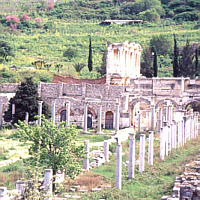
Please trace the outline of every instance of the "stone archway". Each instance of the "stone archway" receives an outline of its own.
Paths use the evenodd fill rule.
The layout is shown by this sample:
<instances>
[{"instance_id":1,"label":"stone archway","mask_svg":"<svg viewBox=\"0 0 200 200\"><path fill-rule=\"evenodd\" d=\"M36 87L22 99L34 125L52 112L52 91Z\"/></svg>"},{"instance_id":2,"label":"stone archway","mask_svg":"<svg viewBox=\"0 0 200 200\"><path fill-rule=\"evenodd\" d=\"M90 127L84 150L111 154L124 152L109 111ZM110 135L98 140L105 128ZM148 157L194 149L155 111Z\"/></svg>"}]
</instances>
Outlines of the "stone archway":
<instances>
[{"instance_id":1,"label":"stone archway","mask_svg":"<svg viewBox=\"0 0 200 200\"><path fill-rule=\"evenodd\" d=\"M108 129L113 129L113 123L114 115L112 111L107 111L105 115L105 128Z\"/></svg>"},{"instance_id":2,"label":"stone archway","mask_svg":"<svg viewBox=\"0 0 200 200\"><path fill-rule=\"evenodd\" d=\"M183 110L186 110L187 106L192 103L196 102L200 103L200 100L198 99L191 99L193 100L188 100L187 103L186 101L182 107Z\"/></svg>"},{"instance_id":3,"label":"stone archway","mask_svg":"<svg viewBox=\"0 0 200 200\"><path fill-rule=\"evenodd\" d=\"M142 102L144 102L148 104L149 105L151 105L151 102L147 99L140 97L136 99L134 99L130 102L129 107L132 109L136 103L144 101Z\"/></svg>"},{"instance_id":4,"label":"stone archway","mask_svg":"<svg viewBox=\"0 0 200 200\"><path fill-rule=\"evenodd\" d=\"M169 101L177 108L175 109L179 109L179 107L178 102L177 104L174 100L170 99L165 99L158 101L155 107L157 109L160 105L164 103L164 101Z\"/></svg>"}]
</instances>

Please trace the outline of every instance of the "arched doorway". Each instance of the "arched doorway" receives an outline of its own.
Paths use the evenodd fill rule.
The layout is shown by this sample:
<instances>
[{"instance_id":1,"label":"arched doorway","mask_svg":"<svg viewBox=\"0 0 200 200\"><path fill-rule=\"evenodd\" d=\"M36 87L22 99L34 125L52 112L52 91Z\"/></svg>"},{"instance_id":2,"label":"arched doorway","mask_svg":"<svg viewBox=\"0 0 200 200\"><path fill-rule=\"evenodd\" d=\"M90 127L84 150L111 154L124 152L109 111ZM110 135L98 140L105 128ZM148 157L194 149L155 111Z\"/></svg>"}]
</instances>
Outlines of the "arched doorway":
<instances>
[{"instance_id":1,"label":"arched doorway","mask_svg":"<svg viewBox=\"0 0 200 200\"><path fill-rule=\"evenodd\" d=\"M88 111L87 120L87 128L91 128L92 126L92 112L90 111Z\"/></svg>"},{"instance_id":2,"label":"arched doorway","mask_svg":"<svg viewBox=\"0 0 200 200\"><path fill-rule=\"evenodd\" d=\"M108 129L113 129L113 115L114 117L113 112L109 111L106 112L105 121L105 128Z\"/></svg>"},{"instance_id":3,"label":"arched doorway","mask_svg":"<svg viewBox=\"0 0 200 200\"><path fill-rule=\"evenodd\" d=\"M64 111L61 111L60 116L60 122L65 121L66 121L66 110L62 110Z\"/></svg>"}]
</instances>

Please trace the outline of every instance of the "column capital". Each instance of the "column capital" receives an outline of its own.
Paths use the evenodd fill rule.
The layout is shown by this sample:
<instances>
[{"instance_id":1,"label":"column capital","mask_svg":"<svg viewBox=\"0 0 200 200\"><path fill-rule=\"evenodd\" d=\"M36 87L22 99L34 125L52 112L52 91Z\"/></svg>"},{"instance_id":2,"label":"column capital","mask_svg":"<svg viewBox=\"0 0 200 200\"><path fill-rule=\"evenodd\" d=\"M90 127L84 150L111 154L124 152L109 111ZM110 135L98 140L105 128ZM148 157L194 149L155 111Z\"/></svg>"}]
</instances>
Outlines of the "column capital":
<instances>
[{"instance_id":1,"label":"column capital","mask_svg":"<svg viewBox=\"0 0 200 200\"><path fill-rule=\"evenodd\" d=\"M38 101L38 104L42 104L44 102L42 101Z\"/></svg>"},{"instance_id":2,"label":"column capital","mask_svg":"<svg viewBox=\"0 0 200 200\"><path fill-rule=\"evenodd\" d=\"M117 144L117 145L121 145L121 142L118 137L113 138L116 140Z\"/></svg>"}]
</instances>

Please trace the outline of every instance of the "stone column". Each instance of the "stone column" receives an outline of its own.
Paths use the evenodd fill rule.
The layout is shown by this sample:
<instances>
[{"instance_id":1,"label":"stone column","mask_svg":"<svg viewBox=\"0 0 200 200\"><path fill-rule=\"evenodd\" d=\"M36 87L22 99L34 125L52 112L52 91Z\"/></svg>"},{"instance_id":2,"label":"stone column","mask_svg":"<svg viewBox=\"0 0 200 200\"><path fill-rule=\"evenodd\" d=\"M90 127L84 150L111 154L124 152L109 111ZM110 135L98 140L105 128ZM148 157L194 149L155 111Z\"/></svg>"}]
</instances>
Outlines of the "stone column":
<instances>
[{"instance_id":1,"label":"stone column","mask_svg":"<svg viewBox=\"0 0 200 200\"><path fill-rule=\"evenodd\" d=\"M25 120L28 125L29 121L28 123L29 120L29 113L27 112L25 112Z\"/></svg>"},{"instance_id":2,"label":"stone column","mask_svg":"<svg viewBox=\"0 0 200 200\"><path fill-rule=\"evenodd\" d=\"M130 136L129 141L129 158L128 173L128 179L132 179L130 180L134 179L135 163L135 134L133 133L129 133Z\"/></svg>"},{"instance_id":3,"label":"stone column","mask_svg":"<svg viewBox=\"0 0 200 200\"><path fill-rule=\"evenodd\" d=\"M17 180L16 185L16 190L20 191L20 194L24 194L25 189L25 185L24 181L20 180Z\"/></svg>"},{"instance_id":4,"label":"stone column","mask_svg":"<svg viewBox=\"0 0 200 200\"><path fill-rule=\"evenodd\" d=\"M165 143L164 147L165 145L165 156L168 156L168 150L169 152L168 146L169 148L168 139L168 126L164 126L166 127L163 127L163 131Z\"/></svg>"},{"instance_id":5,"label":"stone column","mask_svg":"<svg viewBox=\"0 0 200 200\"><path fill-rule=\"evenodd\" d=\"M38 113L39 117L38 121L38 125L41 126L41 122L42 110L42 105L43 101L38 101Z\"/></svg>"},{"instance_id":6,"label":"stone column","mask_svg":"<svg viewBox=\"0 0 200 200\"><path fill-rule=\"evenodd\" d=\"M141 172L141 174L144 170L145 166L145 134L140 134L140 150L139 165L139 172Z\"/></svg>"},{"instance_id":7,"label":"stone column","mask_svg":"<svg viewBox=\"0 0 200 200\"><path fill-rule=\"evenodd\" d=\"M70 123L70 102L68 102L70 101L66 102L66 127L67 129ZM84 114L85 114L85 113L84 112ZM87 130L86 129L86 131L87 131Z\"/></svg>"},{"instance_id":8,"label":"stone column","mask_svg":"<svg viewBox=\"0 0 200 200\"><path fill-rule=\"evenodd\" d=\"M14 118L15 110L15 104L12 104L12 120Z\"/></svg>"},{"instance_id":9,"label":"stone column","mask_svg":"<svg viewBox=\"0 0 200 200\"><path fill-rule=\"evenodd\" d=\"M159 108L158 115L158 131L157 129L158 134L160 134L160 130L162 126L162 108Z\"/></svg>"},{"instance_id":10,"label":"stone column","mask_svg":"<svg viewBox=\"0 0 200 200\"><path fill-rule=\"evenodd\" d=\"M178 147L177 146L177 124L175 120L172 120L173 124L174 132L174 148Z\"/></svg>"},{"instance_id":11,"label":"stone column","mask_svg":"<svg viewBox=\"0 0 200 200\"><path fill-rule=\"evenodd\" d=\"M52 184L53 174L52 169L45 169L44 180L44 189L48 190L47 191L47 195L51 197L44 198L46 199L44 200L52 200Z\"/></svg>"},{"instance_id":12,"label":"stone column","mask_svg":"<svg viewBox=\"0 0 200 200\"><path fill-rule=\"evenodd\" d=\"M52 101L51 110L51 116L54 126L55 124L55 101Z\"/></svg>"},{"instance_id":13,"label":"stone column","mask_svg":"<svg viewBox=\"0 0 200 200\"><path fill-rule=\"evenodd\" d=\"M155 106L153 105L151 105L151 131L154 131L155 119Z\"/></svg>"},{"instance_id":14,"label":"stone column","mask_svg":"<svg viewBox=\"0 0 200 200\"><path fill-rule=\"evenodd\" d=\"M138 111L138 131L140 134L141 128L141 115Z\"/></svg>"},{"instance_id":15,"label":"stone column","mask_svg":"<svg viewBox=\"0 0 200 200\"><path fill-rule=\"evenodd\" d=\"M168 127L168 151L171 151L171 126L170 125L166 126Z\"/></svg>"},{"instance_id":16,"label":"stone column","mask_svg":"<svg viewBox=\"0 0 200 200\"><path fill-rule=\"evenodd\" d=\"M161 128L160 131L160 159L163 160L164 160L165 154L165 138L163 128Z\"/></svg>"},{"instance_id":17,"label":"stone column","mask_svg":"<svg viewBox=\"0 0 200 200\"><path fill-rule=\"evenodd\" d=\"M107 161L109 161L109 142L108 141L104 141L104 153L105 161L109 162Z\"/></svg>"},{"instance_id":18,"label":"stone column","mask_svg":"<svg viewBox=\"0 0 200 200\"><path fill-rule=\"evenodd\" d=\"M194 129L193 131L194 127L193 120L194 120L194 116L195 115L191 114L191 118L189 119L191 119L190 124L191 122L190 128L191 126L191 135L193 139L194 137Z\"/></svg>"},{"instance_id":19,"label":"stone column","mask_svg":"<svg viewBox=\"0 0 200 200\"><path fill-rule=\"evenodd\" d=\"M153 149L154 137L154 133L155 132L151 131L149 133L149 142L148 157L148 163L152 165L153 165Z\"/></svg>"},{"instance_id":20,"label":"stone column","mask_svg":"<svg viewBox=\"0 0 200 200\"><path fill-rule=\"evenodd\" d=\"M172 122L172 111L173 107L171 103L169 106L169 114L168 112L169 119L168 120L170 125Z\"/></svg>"},{"instance_id":21,"label":"stone column","mask_svg":"<svg viewBox=\"0 0 200 200\"><path fill-rule=\"evenodd\" d=\"M102 132L101 128L102 120L102 106L103 105L99 104L98 109L98 128L97 133L101 133Z\"/></svg>"},{"instance_id":22,"label":"stone column","mask_svg":"<svg viewBox=\"0 0 200 200\"><path fill-rule=\"evenodd\" d=\"M168 110L167 101L164 101L164 121L167 121L168 119Z\"/></svg>"},{"instance_id":23,"label":"stone column","mask_svg":"<svg viewBox=\"0 0 200 200\"><path fill-rule=\"evenodd\" d=\"M117 142L116 151L116 177L115 184L116 188L121 190L121 181L122 165L122 146L119 140L117 139L119 138L116 138Z\"/></svg>"},{"instance_id":24,"label":"stone column","mask_svg":"<svg viewBox=\"0 0 200 200\"><path fill-rule=\"evenodd\" d=\"M0 128L2 126L3 120L3 103L0 103Z\"/></svg>"},{"instance_id":25,"label":"stone column","mask_svg":"<svg viewBox=\"0 0 200 200\"><path fill-rule=\"evenodd\" d=\"M174 124L172 120L171 127L171 149L174 148L175 148L175 139L174 134L175 136L174 128Z\"/></svg>"},{"instance_id":26,"label":"stone column","mask_svg":"<svg viewBox=\"0 0 200 200\"><path fill-rule=\"evenodd\" d=\"M187 118L185 115L183 118L183 139L184 145L186 143L187 137Z\"/></svg>"},{"instance_id":27,"label":"stone column","mask_svg":"<svg viewBox=\"0 0 200 200\"><path fill-rule=\"evenodd\" d=\"M178 149L181 145L181 131L182 133L181 126L181 121L178 121Z\"/></svg>"},{"instance_id":28,"label":"stone column","mask_svg":"<svg viewBox=\"0 0 200 200\"><path fill-rule=\"evenodd\" d=\"M116 118L115 123L115 133L117 134L119 131L119 123L120 117L119 106L119 102L116 102L116 116L115 120Z\"/></svg>"},{"instance_id":29,"label":"stone column","mask_svg":"<svg viewBox=\"0 0 200 200\"><path fill-rule=\"evenodd\" d=\"M83 132L87 133L87 120L88 108L88 104L89 103L85 102L84 107L84 127Z\"/></svg>"},{"instance_id":30,"label":"stone column","mask_svg":"<svg viewBox=\"0 0 200 200\"><path fill-rule=\"evenodd\" d=\"M198 112L194 112L195 119L194 117L195 121L195 137L199 136L198 135L198 115L199 113Z\"/></svg>"},{"instance_id":31,"label":"stone column","mask_svg":"<svg viewBox=\"0 0 200 200\"><path fill-rule=\"evenodd\" d=\"M86 155L83 161L83 169L88 170L89 170L89 140L85 140L84 142L85 146L85 149Z\"/></svg>"}]
</instances>

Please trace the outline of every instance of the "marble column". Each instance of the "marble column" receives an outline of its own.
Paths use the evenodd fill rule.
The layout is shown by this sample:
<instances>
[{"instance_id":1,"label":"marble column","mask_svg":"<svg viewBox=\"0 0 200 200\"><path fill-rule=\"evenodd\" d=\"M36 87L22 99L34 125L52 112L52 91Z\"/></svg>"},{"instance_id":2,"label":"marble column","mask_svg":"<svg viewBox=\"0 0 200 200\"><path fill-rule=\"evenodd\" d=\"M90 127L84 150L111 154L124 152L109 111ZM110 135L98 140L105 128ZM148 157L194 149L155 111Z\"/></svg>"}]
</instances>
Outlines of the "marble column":
<instances>
[{"instance_id":1,"label":"marble column","mask_svg":"<svg viewBox=\"0 0 200 200\"><path fill-rule=\"evenodd\" d=\"M51 116L54 126L55 124L55 101L52 101L51 110Z\"/></svg>"},{"instance_id":2,"label":"marble column","mask_svg":"<svg viewBox=\"0 0 200 200\"><path fill-rule=\"evenodd\" d=\"M151 105L151 131L154 131L155 121L155 106L153 105Z\"/></svg>"},{"instance_id":3,"label":"marble column","mask_svg":"<svg viewBox=\"0 0 200 200\"><path fill-rule=\"evenodd\" d=\"M84 127L83 132L87 133L87 120L88 108L88 104L89 103L85 102L84 107Z\"/></svg>"},{"instance_id":4,"label":"marble column","mask_svg":"<svg viewBox=\"0 0 200 200\"><path fill-rule=\"evenodd\" d=\"M186 143L187 137L187 118L185 115L183 118L183 139L184 145Z\"/></svg>"},{"instance_id":5,"label":"marble column","mask_svg":"<svg viewBox=\"0 0 200 200\"><path fill-rule=\"evenodd\" d=\"M45 169L44 180L44 189L48 190L47 191L47 196L48 196L50 197L46 197L45 200L52 200L52 184L53 174L52 169Z\"/></svg>"},{"instance_id":6,"label":"marble column","mask_svg":"<svg viewBox=\"0 0 200 200\"><path fill-rule=\"evenodd\" d=\"M171 149L174 148L175 148L175 139L174 134L175 136L174 128L174 124L172 120L171 127Z\"/></svg>"},{"instance_id":7,"label":"marble column","mask_svg":"<svg viewBox=\"0 0 200 200\"><path fill-rule=\"evenodd\" d=\"M116 139L117 143L116 150L116 175L115 184L116 188L121 190L121 184L122 168L122 147L121 143L118 139L117 137Z\"/></svg>"},{"instance_id":8,"label":"marble column","mask_svg":"<svg viewBox=\"0 0 200 200\"><path fill-rule=\"evenodd\" d=\"M140 134L141 128L141 115L138 111L138 131Z\"/></svg>"},{"instance_id":9,"label":"marble column","mask_svg":"<svg viewBox=\"0 0 200 200\"><path fill-rule=\"evenodd\" d=\"M174 148L177 148L177 124L175 120L172 120L173 124L174 132Z\"/></svg>"},{"instance_id":10,"label":"marble column","mask_svg":"<svg viewBox=\"0 0 200 200\"><path fill-rule=\"evenodd\" d=\"M140 149L139 164L139 172L141 172L141 174L144 170L145 166L145 134L140 134Z\"/></svg>"},{"instance_id":11,"label":"marble column","mask_svg":"<svg viewBox=\"0 0 200 200\"><path fill-rule=\"evenodd\" d=\"M160 133L160 159L163 160L164 160L165 156L165 138L163 129L161 126Z\"/></svg>"},{"instance_id":12,"label":"marble column","mask_svg":"<svg viewBox=\"0 0 200 200\"><path fill-rule=\"evenodd\" d=\"M102 133L101 127L102 121L102 106L100 103L98 106L98 128L97 133L100 133L98 134Z\"/></svg>"},{"instance_id":13,"label":"marble column","mask_svg":"<svg viewBox=\"0 0 200 200\"><path fill-rule=\"evenodd\" d=\"M130 180L134 179L135 163L135 134L133 133L129 133L130 136L129 141L129 158L128 173L128 179L132 179Z\"/></svg>"},{"instance_id":14,"label":"marble column","mask_svg":"<svg viewBox=\"0 0 200 200\"><path fill-rule=\"evenodd\" d=\"M65 105L66 105L66 127L67 129L70 123L70 103L68 100ZM84 114L85 114L85 113L84 112ZM87 131L87 130L86 129L86 131Z\"/></svg>"},{"instance_id":15,"label":"marble column","mask_svg":"<svg viewBox=\"0 0 200 200\"><path fill-rule=\"evenodd\" d=\"M28 125L29 121L28 123L29 120L29 113L27 112L25 112L25 120Z\"/></svg>"},{"instance_id":16,"label":"marble column","mask_svg":"<svg viewBox=\"0 0 200 200\"><path fill-rule=\"evenodd\" d=\"M109 161L109 142L108 141L104 141L104 153L105 161L109 162L107 161Z\"/></svg>"},{"instance_id":17,"label":"marble column","mask_svg":"<svg viewBox=\"0 0 200 200\"><path fill-rule=\"evenodd\" d=\"M115 123L115 133L117 134L119 131L119 125L120 115L119 106L119 102L116 102L116 116L115 120L116 118Z\"/></svg>"},{"instance_id":18,"label":"marble column","mask_svg":"<svg viewBox=\"0 0 200 200\"><path fill-rule=\"evenodd\" d=\"M12 104L12 120L14 118L15 110L15 104Z\"/></svg>"},{"instance_id":19,"label":"marble column","mask_svg":"<svg viewBox=\"0 0 200 200\"><path fill-rule=\"evenodd\" d=\"M85 140L84 142L85 146L85 150L86 154L84 159L83 162L83 169L88 170L89 170L89 140Z\"/></svg>"},{"instance_id":20,"label":"marble column","mask_svg":"<svg viewBox=\"0 0 200 200\"><path fill-rule=\"evenodd\" d=\"M41 122L42 110L42 105L43 101L38 101L38 113L39 117L38 121L38 125L41 126Z\"/></svg>"},{"instance_id":21,"label":"marble column","mask_svg":"<svg viewBox=\"0 0 200 200\"><path fill-rule=\"evenodd\" d=\"M149 141L148 156L148 163L152 165L153 165L153 149L154 137L154 133L155 132L151 131L149 133Z\"/></svg>"},{"instance_id":22,"label":"marble column","mask_svg":"<svg viewBox=\"0 0 200 200\"><path fill-rule=\"evenodd\" d=\"M157 129L158 134L160 134L160 130L162 126L162 108L159 108L158 115L158 131Z\"/></svg>"}]
</instances>

